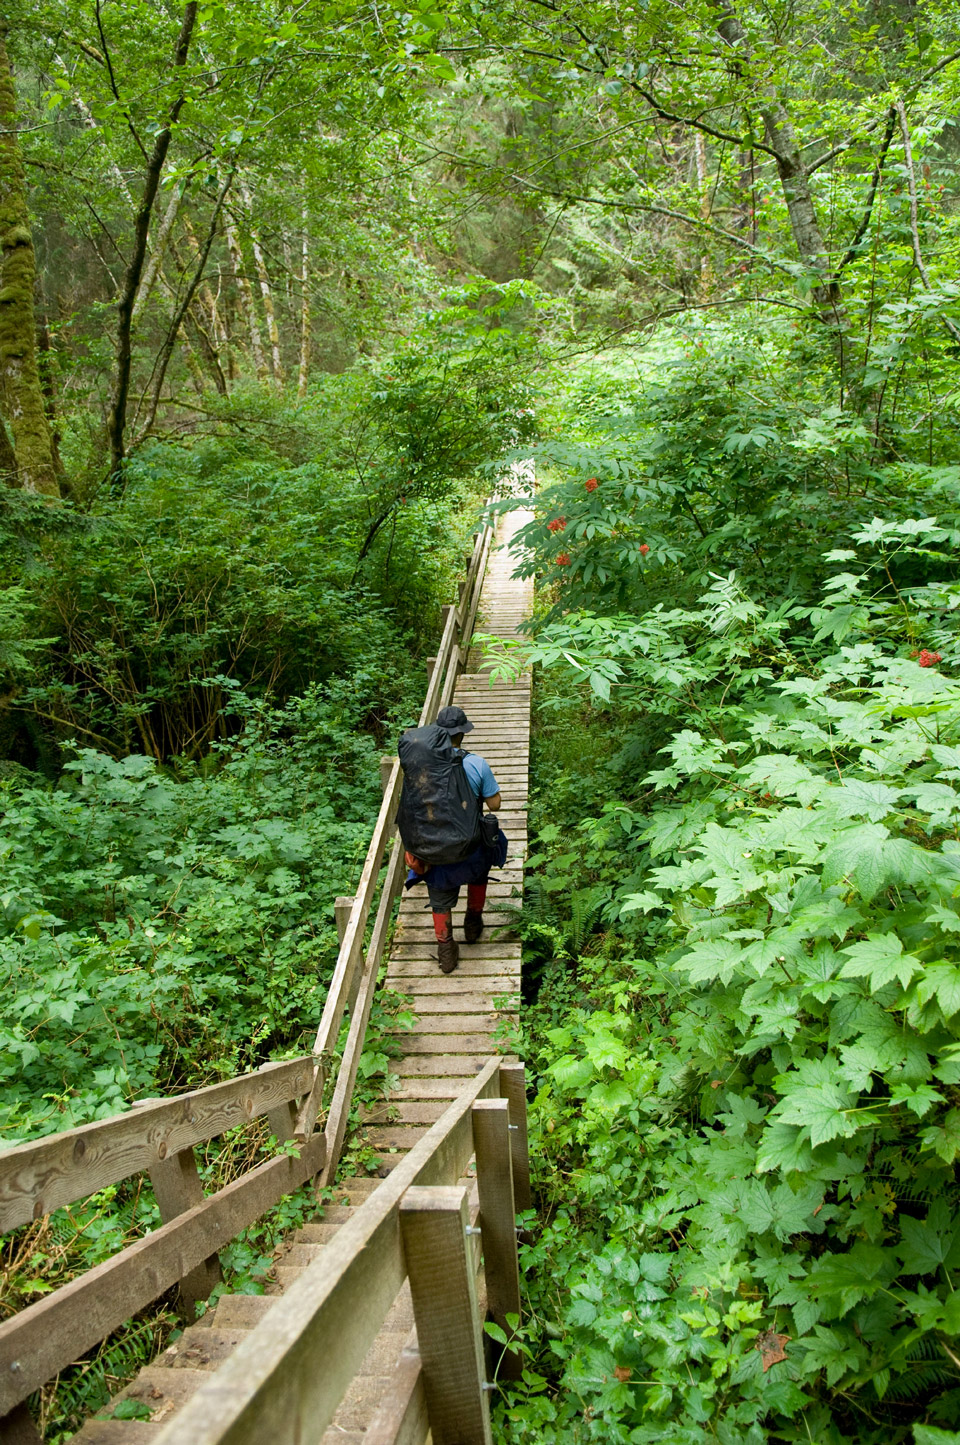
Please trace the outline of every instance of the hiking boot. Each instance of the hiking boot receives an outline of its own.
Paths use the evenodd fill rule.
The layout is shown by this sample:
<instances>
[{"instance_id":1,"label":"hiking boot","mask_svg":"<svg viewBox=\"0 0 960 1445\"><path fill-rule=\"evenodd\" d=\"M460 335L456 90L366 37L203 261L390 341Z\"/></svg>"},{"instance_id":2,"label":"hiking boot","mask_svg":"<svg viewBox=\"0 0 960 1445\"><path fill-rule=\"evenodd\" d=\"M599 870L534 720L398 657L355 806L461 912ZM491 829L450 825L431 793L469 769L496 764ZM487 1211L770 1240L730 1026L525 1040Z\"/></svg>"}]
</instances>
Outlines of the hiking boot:
<instances>
[{"instance_id":1,"label":"hiking boot","mask_svg":"<svg viewBox=\"0 0 960 1445\"><path fill-rule=\"evenodd\" d=\"M439 941L438 946L439 968L445 974L450 974L457 968L459 960L459 945L451 938Z\"/></svg>"},{"instance_id":2,"label":"hiking boot","mask_svg":"<svg viewBox=\"0 0 960 1445\"><path fill-rule=\"evenodd\" d=\"M465 914L464 921L464 939L469 944L476 943L480 938L484 928L483 916L481 912L468 909Z\"/></svg>"}]
</instances>

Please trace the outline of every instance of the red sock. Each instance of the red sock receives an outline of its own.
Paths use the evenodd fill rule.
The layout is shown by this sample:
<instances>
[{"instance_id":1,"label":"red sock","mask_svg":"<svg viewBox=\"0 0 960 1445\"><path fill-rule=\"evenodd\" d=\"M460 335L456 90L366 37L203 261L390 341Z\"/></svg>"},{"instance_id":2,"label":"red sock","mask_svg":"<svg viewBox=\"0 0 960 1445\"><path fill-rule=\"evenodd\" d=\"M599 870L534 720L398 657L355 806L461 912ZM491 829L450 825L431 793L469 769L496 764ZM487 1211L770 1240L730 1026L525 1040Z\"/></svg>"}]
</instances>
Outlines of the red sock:
<instances>
[{"instance_id":1,"label":"red sock","mask_svg":"<svg viewBox=\"0 0 960 1445\"><path fill-rule=\"evenodd\" d=\"M487 887L487 882L468 885L467 891L468 899L467 907L470 912L482 913L486 899Z\"/></svg>"},{"instance_id":2,"label":"red sock","mask_svg":"<svg viewBox=\"0 0 960 1445\"><path fill-rule=\"evenodd\" d=\"M438 941L444 941L452 938L452 915L450 911L444 912L440 912L434 911L432 915L436 937Z\"/></svg>"}]
</instances>

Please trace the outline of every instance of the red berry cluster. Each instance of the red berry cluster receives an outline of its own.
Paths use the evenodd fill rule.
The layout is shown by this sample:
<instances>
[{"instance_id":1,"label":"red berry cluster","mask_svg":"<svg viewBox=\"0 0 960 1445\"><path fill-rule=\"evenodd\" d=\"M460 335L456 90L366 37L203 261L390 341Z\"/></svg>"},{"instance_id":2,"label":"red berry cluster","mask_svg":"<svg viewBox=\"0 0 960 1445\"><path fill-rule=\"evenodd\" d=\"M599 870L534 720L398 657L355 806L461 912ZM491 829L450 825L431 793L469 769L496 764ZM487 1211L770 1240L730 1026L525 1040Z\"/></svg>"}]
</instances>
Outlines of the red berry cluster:
<instances>
[{"instance_id":1,"label":"red berry cluster","mask_svg":"<svg viewBox=\"0 0 960 1445\"><path fill-rule=\"evenodd\" d=\"M556 559L556 563L558 566L565 567L570 565L571 559L568 553L559 553Z\"/></svg>"},{"instance_id":2,"label":"red berry cluster","mask_svg":"<svg viewBox=\"0 0 960 1445\"><path fill-rule=\"evenodd\" d=\"M650 551L649 545L644 543L640 545L638 550L642 556L646 556Z\"/></svg>"},{"instance_id":3,"label":"red berry cluster","mask_svg":"<svg viewBox=\"0 0 960 1445\"><path fill-rule=\"evenodd\" d=\"M594 477L587 480L585 484L585 488L588 493L595 491L599 484L597 478Z\"/></svg>"},{"instance_id":4,"label":"red berry cluster","mask_svg":"<svg viewBox=\"0 0 960 1445\"><path fill-rule=\"evenodd\" d=\"M556 533L565 530L566 524L566 518L562 516L553 519L547 524L550 531Z\"/></svg>"},{"instance_id":5,"label":"red berry cluster","mask_svg":"<svg viewBox=\"0 0 960 1445\"><path fill-rule=\"evenodd\" d=\"M919 666L924 668L932 666L938 663L942 660L942 654L938 651L931 651L926 649L922 649L919 654L918 660Z\"/></svg>"}]
</instances>

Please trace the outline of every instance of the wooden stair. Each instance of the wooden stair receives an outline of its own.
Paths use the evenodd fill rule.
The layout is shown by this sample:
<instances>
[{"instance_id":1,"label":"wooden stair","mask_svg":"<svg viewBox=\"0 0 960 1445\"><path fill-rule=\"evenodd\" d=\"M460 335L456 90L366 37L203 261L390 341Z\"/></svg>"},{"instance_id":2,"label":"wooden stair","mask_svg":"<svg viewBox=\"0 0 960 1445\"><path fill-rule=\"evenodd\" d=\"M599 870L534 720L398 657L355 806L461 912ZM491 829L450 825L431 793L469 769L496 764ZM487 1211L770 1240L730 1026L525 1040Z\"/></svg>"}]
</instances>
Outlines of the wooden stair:
<instances>
[{"instance_id":1,"label":"wooden stair","mask_svg":"<svg viewBox=\"0 0 960 1445\"><path fill-rule=\"evenodd\" d=\"M512 914L521 904L526 841L530 702L530 678L491 686L486 674L462 673L453 696L475 724L468 746L488 759L502 791L501 824L510 841L507 861L489 886L483 938L472 946L462 942L465 888L453 920L460 943L460 967L451 975L441 974L426 890L421 884L404 895L387 967L387 985L412 997L415 1028L395 1035L404 1052L390 1067L400 1083L367 1118L362 1135L376 1150L377 1176L345 1179L333 1187L333 1202L323 1205L316 1219L282 1241L264 1295L224 1295L206 1317L188 1329L105 1407L112 1412L122 1400L135 1400L151 1411L150 1420L91 1419L73 1439L80 1445L132 1445L157 1440L177 1411L271 1309L278 1297L318 1259L326 1245L380 1183L494 1053L515 1057L512 1033L519 1007L521 945L510 929ZM399 1393L391 1389L417 1354L409 1283L405 1284L323 1438L324 1445L388 1445L397 1436L390 1403ZM518 511L501 521L484 579L477 630L513 638L532 605L533 582L514 580L507 544L529 517ZM471 1215L475 1223L478 1207L475 1187L471 1194Z\"/></svg>"}]
</instances>

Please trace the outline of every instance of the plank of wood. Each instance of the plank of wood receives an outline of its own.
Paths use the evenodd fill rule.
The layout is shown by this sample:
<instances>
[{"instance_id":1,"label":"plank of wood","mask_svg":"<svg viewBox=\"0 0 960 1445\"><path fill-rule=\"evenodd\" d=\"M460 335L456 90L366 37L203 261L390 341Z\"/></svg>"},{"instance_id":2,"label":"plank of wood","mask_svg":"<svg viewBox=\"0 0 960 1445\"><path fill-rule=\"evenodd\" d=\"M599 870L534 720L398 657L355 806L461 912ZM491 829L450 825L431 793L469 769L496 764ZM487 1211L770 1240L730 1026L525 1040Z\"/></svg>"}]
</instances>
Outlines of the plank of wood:
<instances>
[{"instance_id":1,"label":"plank of wood","mask_svg":"<svg viewBox=\"0 0 960 1445\"><path fill-rule=\"evenodd\" d=\"M267 1161L206 1200L14 1316L0 1323L0 1415L19 1403L53 1375L171 1287L284 1196L291 1192L321 1168L327 1144L319 1133L302 1146L299 1157L284 1155Z\"/></svg>"},{"instance_id":2,"label":"plank of wood","mask_svg":"<svg viewBox=\"0 0 960 1445\"><path fill-rule=\"evenodd\" d=\"M379 1407L363 1436L363 1445L424 1445L429 1435L429 1424L421 1361L414 1332L412 1344L405 1346L390 1378Z\"/></svg>"},{"instance_id":3,"label":"plank of wood","mask_svg":"<svg viewBox=\"0 0 960 1445\"><path fill-rule=\"evenodd\" d=\"M0 1232L6 1232L140 1171L147 1171L173 1154L214 1137L232 1127L270 1112L275 1107L306 1092L312 1080L311 1057L262 1066L259 1071L178 1096L140 1105L129 1112L0 1152Z\"/></svg>"},{"instance_id":4,"label":"plank of wood","mask_svg":"<svg viewBox=\"0 0 960 1445\"><path fill-rule=\"evenodd\" d=\"M413 1184L451 1183L461 1176L473 1150L471 1110L476 1098L493 1096L499 1087L496 1061L490 1060L467 1090L376 1189L324 1249L323 1258L293 1282L257 1328L249 1333L223 1367L206 1381L162 1435L162 1445L309 1445L321 1438L403 1283L405 1265L400 1236L399 1201Z\"/></svg>"},{"instance_id":5,"label":"plank of wood","mask_svg":"<svg viewBox=\"0 0 960 1445\"><path fill-rule=\"evenodd\" d=\"M516 1226L516 1214L511 1156L508 1099L480 1100L472 1107L485 1275L488 1305L496 1323L509 1334L508 1314L521 1315L521 1305ZM521 1357L508 1349L501 1360L501 1373L512 1379L519 1378L522 1367Z\"/></svg>"},{"instance_id":6,"label":"plank of wood","mask_svg":"<svg viewBox=\"0 0 960 1445\"><path fill-rule=\"evenodd\" d=\"M433 1445L492 1445L488 1400L484 1388L484 1356L474 1270L468 1255L466 1230L469 1222L467 1189L459 1186L442 1188L410 1188L401 1202L400 1213L404 1251L407 1260Z\"/></svg>"},{"instance_id":7,"label":"plank of wood","mask_svg":"<svg viewBox=\"0 0 960 1445\"><path fill-rule=\"evenodd\" d=\"M391 1072L402 1078L418 1074L449 1077L460 1076L466 1077L476 1073L491 1059L488 1051L471 1055L463 1054L432 1055L423 1057L408 1056L391 1062Z\"/></svg>"},{"instance_id":8,"label":"plank of wood","mask_svg":"<svg viewBox=\"0 0 960 1445\"><path fill-rule=\"evenodd\" d=\"M194 1150L190 1148L179 1152L154 1165L150 1172L150 1178L162 1220L166 1223L203 1202L204 1196L198 1172ZM215 1253L186 1274L179 1282L180 1303L183 1315L189 1323L195 1319L197 1302L207 1299L221 1279L219 1256Z\"/></svg>"},{"instance_id":9,"label":"plank of wood","mask_svg":"<svg viewBox=\"0 0 960 1445\"><path fill-rule=\"evenodd\" d=\"M458 1096L463 1087L464 1081L462 1076L432 1077L414 1075L400 1081L399 1087L389 1092L388 1100L397 1102L423 1100L452 1100Z\"/></svg>"},{"instance_id":10,"label":"plank of wood","mask_svg":"<svg viewBox=\"0 0 960 1445\"><path fill-rule=\"evenodd\" d=\"M423 1100L392 1102L386 1099L377 1105L369 1106L363 1113L363 1123L371 1125L384 1125L392 1123L421 1124L431 1124L441 1117L447 1105L444 1099L439 1098L431 1100Z\"/></svg>"},{"instance_id":11,"label":"plank of wood","mask_svg":"<svg viewBox=\"0 0 960 1445\"><path fill-rule=\"evenodd\" d=\"M489 1035L484 1033L464 1034L409 1034L404 1040L405 1056L471 1054L476 1054L496 1052L500 1045Z\"/></svg>"},{"instance_id":12,"label":"plank of wood","mask_svg":"<svg viewBox=\"0 0 960 1445\"><path fill-rule=\"evenodd\" d=\"M437 997L455 997L465 990L470 992L489 991L491 1002L495 1004L502 999L507 999L520 992L520 971L518 966L511 972L474 974L459 976L460 968L452 975L444 975L438 969L419 975L388 975L386 985L412 997L416 1003L426 996Z\"/></svg>"},{"instance_id":13,"label":"plank of wood","mask_svg":"<svg viewBox=\"0 0 960 1445\"><path fill-rule=\"evenodd\" d=\"M466 944L461 942L460 951L461 964L483 962L494 960L506 960L519 962L521 955L521 943L504 940L488 941L481 939L478 943ZM391 963L427 957L435 957L436 945L425 944L417 942L395 944L391 954Z\"/></svg>"},{"instance_id":14,"label":"plank of wood","mask_svg":"<svg viewBox=\"0 0 960 1445\"><path fill-rule=\"evenodd\" d=\"M519 996L515 996L514 1006L501 1009L491 1009L492 999L487 995L476 993L458 997L427 995L420 997L414 995L414 1009L420 1019L424 1020L428 1017L455 1014L463 1010L468 1010L473 1014L487 1012L498 1017L503 1013L515 1013Z\"/></svg>"},{"instance_id":15,"label":"plank of wood","mask_svg":"<svg viewBox=\"0 0 960 1445\"><path fill-rule=\"evenodd\" d=\"M510 1136L515 1207L519 1212L532 1207L530 1176L525 1066L521 1063L510 1061L503 1064L500 1069L500 1081L501 1097L508 1099L511 1127Z\"/></svg>"},{"instance_id":16,"label":"plank of wood","mask_svg":"<svg viewBox=\"0 0 960 1445\"><path fill-rule=\"evenodd\" d=\"M411 1149L427 1132L430 1126L426 1124L421 1125L396 1123L390 1124L365 1126L363 1132L364 1141L375 1149Z\"/></svg>"},{"instance_id":17,"label":"plank of wood","mask_svg":"<svg viewBox=\"0 0 960 1445\"><path fill-rule=\"evenodd\" d=\"M497 1028L515 1018L516 1014L511 1014L506 1011L491 1010L488 1003L487 1008L469 1013L450 1013L436 1014L420 1011L413 1030L391 1035L395 1040L401 1042L412 1034L422 1036L445 1031L456 1033L478 1032L493 1033Z\"/></svg>"}]
</instances>

